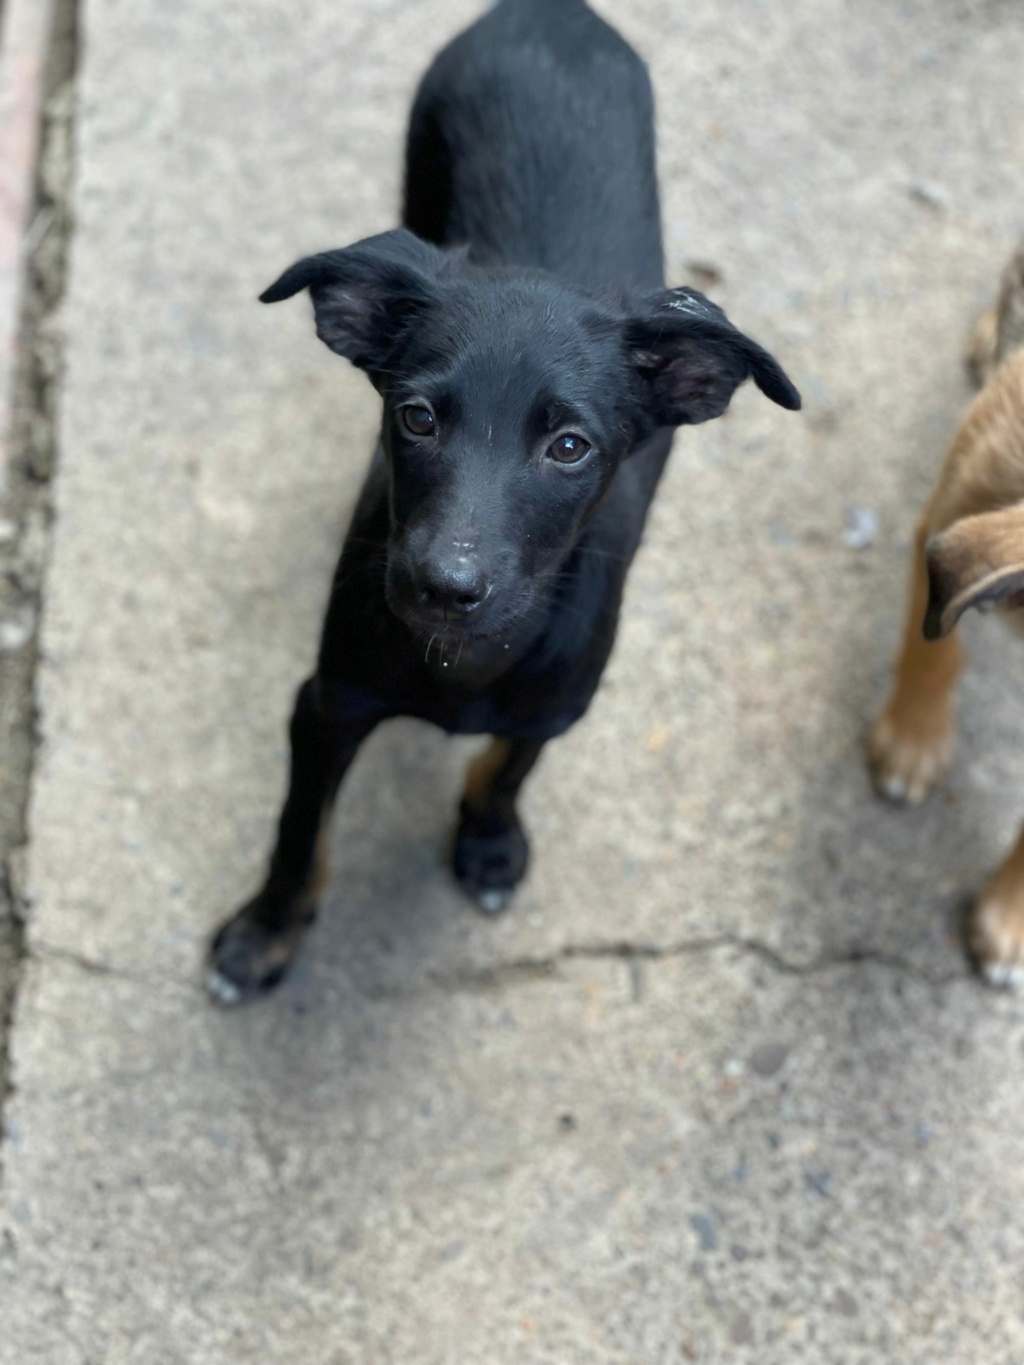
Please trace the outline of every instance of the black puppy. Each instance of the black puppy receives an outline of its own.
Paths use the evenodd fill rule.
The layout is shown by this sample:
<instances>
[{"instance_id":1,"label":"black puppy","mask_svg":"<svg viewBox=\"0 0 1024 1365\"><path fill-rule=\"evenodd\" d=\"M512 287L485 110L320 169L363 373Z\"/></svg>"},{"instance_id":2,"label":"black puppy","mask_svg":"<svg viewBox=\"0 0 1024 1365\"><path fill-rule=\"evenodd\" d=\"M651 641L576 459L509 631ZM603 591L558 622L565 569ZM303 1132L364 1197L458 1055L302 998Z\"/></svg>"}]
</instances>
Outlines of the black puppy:
<instances>
[{"instance_id":1,"label":"black puppy","mask_svg":"<svg viewBox=\"0 0 1024 1365\"><path fill-rule=\"evenodd\" d=\"M292 777L265 886L216 934L209 987L222 1002L237 1002L277 983L292 960L324 886L328 820L339 784L362 741L380 721L399 715L417 716L455 734L492 734L495 742L470 768L455 846L454 873L470 896L487 912L501 909L525 873L529 846L516 812L516 794L545 744L585 714L612 648L625 576L677 426L717 418L748 376L775 403L796 410L800 397L773 357L731 325L721 310L693 290L664 290L651 91L646 68L630 47L580 0L505 0L444 50L426 75L413 109L407 147L404 228L298 262L261 297L271 303L310 289L319 338L367 373L383 399L382 432L336 573L316 673L300 690L291 725Z\"/></svg>"}]
</instances>

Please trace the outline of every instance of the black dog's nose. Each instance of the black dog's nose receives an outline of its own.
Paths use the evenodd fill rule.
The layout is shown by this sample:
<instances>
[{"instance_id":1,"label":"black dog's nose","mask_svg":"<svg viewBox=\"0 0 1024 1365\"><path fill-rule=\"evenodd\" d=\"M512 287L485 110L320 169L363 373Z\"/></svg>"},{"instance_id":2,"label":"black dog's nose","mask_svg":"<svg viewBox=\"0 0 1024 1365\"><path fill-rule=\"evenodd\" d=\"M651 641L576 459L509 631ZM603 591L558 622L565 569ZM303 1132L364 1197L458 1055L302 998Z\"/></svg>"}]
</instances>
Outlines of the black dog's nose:
<instances>
[{"instance_id":1,"label":"black dog's nose","mask_svg":"<svg viewBox=\"0 0 1024 1365\"><path fill-rule=\"evenodd\" d=\"M467 615L476 610L488 595L490 585L477 560L466 555L447 559L430 560L417 566L415 582L420 607L448 614Z\"/></svg>"}]
</instances>

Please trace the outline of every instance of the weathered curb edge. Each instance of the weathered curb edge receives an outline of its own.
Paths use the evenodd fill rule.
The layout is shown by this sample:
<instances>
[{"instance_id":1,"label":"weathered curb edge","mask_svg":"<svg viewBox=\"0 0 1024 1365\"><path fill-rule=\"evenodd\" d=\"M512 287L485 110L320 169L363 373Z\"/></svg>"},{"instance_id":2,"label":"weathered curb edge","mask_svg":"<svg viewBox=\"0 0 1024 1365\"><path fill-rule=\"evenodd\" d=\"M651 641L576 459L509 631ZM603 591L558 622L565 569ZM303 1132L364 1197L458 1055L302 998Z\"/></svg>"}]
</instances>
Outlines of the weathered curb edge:
<instances>
[{"instance_id":1,"label":"weathered curb edge","mask_svg":"<svg viewBox=\"0 0 1024 1365\"><path fill-rule=\"evenodd\" d=\"M0 497L4 497L8 481L16 352L21 314L27 236L34 207L36 170L40 141L47 58L56 9L56 0L5 0L0 18Z\"/></svg>"},{"instance_id":2,"label":"weathered curb edge","mask_svg":"<svg viewBox=\"0 0 1024 1365\"><path fill-rule=\"evenodd\" d=\"M35 150L24 203L28 231L19 238L14 231L6 240L16 244L6 263L15 312L9 316L7 388L0 396L7 424L0 456L0 707L9 729L0 739L0 1192L2 1188L6 1102L13 1090L9 1047L26 952L24 918L28 909L24 881L24 861L28 838L28 803L39 736L35 686L39 649L37 632L51 542L53 478L63 350L60 318L71 226L74 90L78 51L78 0L16 0L16 8L34 4L47 15L37 31L46 40L34 88L36 127L30 132ZM17 229L17 223L9 217L4 228Z\"/></svg>"}]
</instances>

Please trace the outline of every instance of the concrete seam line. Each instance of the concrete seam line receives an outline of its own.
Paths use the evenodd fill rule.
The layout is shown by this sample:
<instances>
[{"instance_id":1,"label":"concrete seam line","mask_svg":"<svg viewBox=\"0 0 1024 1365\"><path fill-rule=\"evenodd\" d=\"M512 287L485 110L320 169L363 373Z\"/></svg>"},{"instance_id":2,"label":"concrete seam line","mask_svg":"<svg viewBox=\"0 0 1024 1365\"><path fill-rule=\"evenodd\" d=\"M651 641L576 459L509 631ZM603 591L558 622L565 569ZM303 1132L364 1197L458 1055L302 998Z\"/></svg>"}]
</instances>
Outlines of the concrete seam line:
<instances>
[{"instance_id":1,"label":"concrete seam line","mask_svg":"<svg viewBox=\"0 0 1024 1365\"><path fill-rule=\"evenodd\" d=\"M57 0L5 0L0 18L0 497L7 487L15 358L21 309L25 239L33 206L44 92L46 60Z\"/></svg>"}]
</instances>

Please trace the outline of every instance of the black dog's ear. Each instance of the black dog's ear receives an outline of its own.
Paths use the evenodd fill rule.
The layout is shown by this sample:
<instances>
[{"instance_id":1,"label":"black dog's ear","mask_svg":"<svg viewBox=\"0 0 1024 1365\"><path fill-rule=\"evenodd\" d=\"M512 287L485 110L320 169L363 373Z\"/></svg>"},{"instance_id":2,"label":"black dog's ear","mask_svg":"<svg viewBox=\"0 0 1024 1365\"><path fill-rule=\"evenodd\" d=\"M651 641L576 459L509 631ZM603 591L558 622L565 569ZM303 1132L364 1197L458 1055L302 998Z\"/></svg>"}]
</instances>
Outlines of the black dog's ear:
<instances>
[{"instance_id":1,"label":"black dog's ear","mask_svg":"<svg viewBox=\"0 0 1024 1365\"><path fill-rule=\"evenodd\" d=\"M428 306L434 297L433 282L450 269L456 256L439 250L402 228L363 240L345 249L326 252L299 260L259 297L262 303L283 301L308 287L313 303L317 334L328 347L371 374L382 367L399 336L415 314Z\"/></svg>"},{"instance_id":2,"label":"black dog's ear","mask_svg":"<svg viewBox=\"0 0 1024 1365\"><path fill-rule=\"evenodd\" d=\"M799 393L772 356L731 324L723 311L697 291L681 287L649 297L645 309L626 324L625 339L631 361L644 382L651 402L651 416L661 425L699 424L724 413L736 388L751 376L764 394L785 409L797 410L802 406Z\"/></svg>"}]
</instances>

